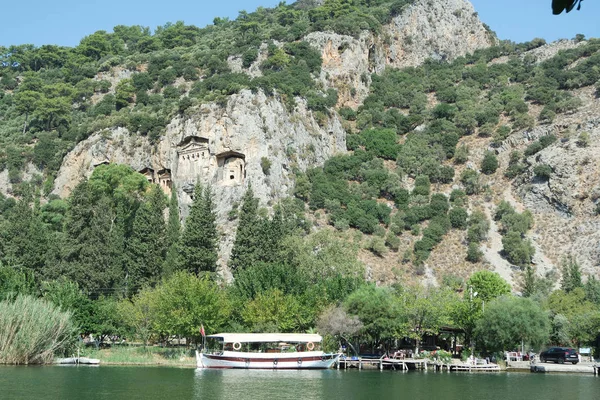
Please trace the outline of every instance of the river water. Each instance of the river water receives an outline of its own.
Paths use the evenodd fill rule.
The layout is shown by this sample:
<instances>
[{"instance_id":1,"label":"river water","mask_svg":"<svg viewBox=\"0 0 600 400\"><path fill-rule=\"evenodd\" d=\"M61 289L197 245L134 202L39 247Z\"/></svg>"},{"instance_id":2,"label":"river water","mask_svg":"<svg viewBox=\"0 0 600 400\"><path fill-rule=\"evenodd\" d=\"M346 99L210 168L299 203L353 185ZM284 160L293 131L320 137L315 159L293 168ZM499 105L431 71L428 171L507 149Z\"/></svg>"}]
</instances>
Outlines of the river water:
<instances>
[{"instance_id":1,"label":"river water","mask_svg":"<svg viewBox=\"0 0 600 400\"><path fill-rule=\"evenodd\" d=\"M138 399L152 400L207 399L257 400L278 399L440 399L457 400L564 399L575 400L600 399L600 378L592 375L560 375L520 373L478 373L419 372L337 370L311 371L202 370L153 367L117 367L107 366L95 367L57 366L53 367L0 367L0 399L16 400L65 399L107 400Z\"/></svg>"}]
</instances>

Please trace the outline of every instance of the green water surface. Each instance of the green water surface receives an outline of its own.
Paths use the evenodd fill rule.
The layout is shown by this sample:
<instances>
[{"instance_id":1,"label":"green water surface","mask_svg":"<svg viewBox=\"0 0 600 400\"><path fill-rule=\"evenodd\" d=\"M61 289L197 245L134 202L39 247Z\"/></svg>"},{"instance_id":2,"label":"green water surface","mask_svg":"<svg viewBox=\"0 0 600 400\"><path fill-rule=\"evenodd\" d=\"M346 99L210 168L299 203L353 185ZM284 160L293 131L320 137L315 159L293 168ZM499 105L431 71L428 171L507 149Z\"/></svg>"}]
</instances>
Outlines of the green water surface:
<instances>
[{"instance_id":1,"label":"green water surface","mask_svg":"<svg viewBox=\"0 0 600 400\"><path fill-rule=\"evenodd\" d=\"M251 399L395 399L503 400L516 399L600 399L600 378L592 375L560 375L520 373L508 373L478 374L460 373L336 370L308 371L203 370L153 367L115 367L109 366L93 367L0 367L0 399L30 400L49 399L104 399L109 400L132 399L230 399L234 400Z\"/></svg>"}]
</instances>

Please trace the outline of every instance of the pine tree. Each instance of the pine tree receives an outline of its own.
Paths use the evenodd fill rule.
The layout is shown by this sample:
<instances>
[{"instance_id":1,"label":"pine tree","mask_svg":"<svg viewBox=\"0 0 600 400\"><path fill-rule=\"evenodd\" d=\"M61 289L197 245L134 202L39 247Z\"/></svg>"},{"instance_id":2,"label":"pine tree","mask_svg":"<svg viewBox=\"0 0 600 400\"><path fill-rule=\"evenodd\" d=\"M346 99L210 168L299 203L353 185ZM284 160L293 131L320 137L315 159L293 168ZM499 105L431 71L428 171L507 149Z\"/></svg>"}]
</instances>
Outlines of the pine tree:
<instances>
[{"instance_id":1,"label":"pine tree","mask_svg":"<svg viewBox=\"0 0 600 400\"><path fill-rule=\"evenodd\" d=\"M561 289L568 293L574 290L574 289L583 287L582 279L581 274L581 269L575 257L571 255L563 259L562 266L562 274Z\"/></svg>"},{"instance_id":2,"label":"pine tree","mask_svg":"<svg viewBox=\"0 0 600 400\"><path fill-rule=\"evenodd\" d=\"M533 266L527 265L523 274L523 284L522 293L523 297L529 297L533 296L536 292L537 280Z\"/></svg>"},{"instance_id":3,"label":"pine tree","mask_svg":"<svg viewBox=\"0 0 600 400\"><path fill-rule=\"evenodd\" d=\"M156 282L161 276L166 253L166 232L163 212L165 207L165 198L163 192L158 186L154 186L148 196L146 200L138 210L133 221L132 233L127 245L127 269L128 277L127 284L130 292L134 293L145 284Z\"/></svg>"},{"instance_id":4,"label":"pine tree","mask_svg":"<svg viewBox=\"0 0 600 400\"><path fill-rule=\"evenodd\" d=\"M216 223L216 215L212 192L210 187L202 188L200 184L197 184L194 193L194 200L181 237L178 248L178 263L179 269L183 269L198 274L202 272L212 272L216 271L216 264L218 257L218 237Z\"/></svg>"},{"instance_id":5,"label":"pine tree","mask_svg":"<svg viewBox=\"0 0 600 400\"><path fill-rule=\"evenodd\" d=\"M0 228L0 261L4 260L7 265L11 266L24 268L32 271L38 274L43 273L46 265L49 243L49 234L38 213L33 210L26 200L21 200L10 211L6 221Z\"/></svg>"},{"instance_id":6,"label":"pine tree","mask_svg":"<svg viewBox=\"0 0 600 400\"><path fill-rule=\"evenodd\" d=\"M242 200L242 204L239 214L239 222L230 260L230 267L233 272L239 269L243 269L260 261L255 251L259 244L259 238L257 234L259 221L258 210L259 201L255 197L251 186L250 185Z\"/></svg>"},{"instance_id":7,"label":"pine tree","mask_svg":"<svg viewBox=\"0 0 600 400\"><path fill-rule=\"evenodd\" d=\"M169 276L176 270L178 254L177 246L180 238L181 230L181 226L179 208L176 189L173 185L169 205L169 213L166 231L166 239L167 253L164 267L163 268L163 276Z\"/></svg>"},{"instance_id":8,"label":"pine tree","mask_svg":"<svg viewBox=\"0 0 600 400\"><path fill-rule=\"evenodd\" d=\"M65 276L78 283L84 291L96 295L110 291L125 282L124 260L125 224L125 207L115 207L114 200L106 194L95 195L88 182L83 182L76 187L71 195L66 220L65 239L63 249L63 262L52 274L54 278Z\"/></svg>"}]
</instances>

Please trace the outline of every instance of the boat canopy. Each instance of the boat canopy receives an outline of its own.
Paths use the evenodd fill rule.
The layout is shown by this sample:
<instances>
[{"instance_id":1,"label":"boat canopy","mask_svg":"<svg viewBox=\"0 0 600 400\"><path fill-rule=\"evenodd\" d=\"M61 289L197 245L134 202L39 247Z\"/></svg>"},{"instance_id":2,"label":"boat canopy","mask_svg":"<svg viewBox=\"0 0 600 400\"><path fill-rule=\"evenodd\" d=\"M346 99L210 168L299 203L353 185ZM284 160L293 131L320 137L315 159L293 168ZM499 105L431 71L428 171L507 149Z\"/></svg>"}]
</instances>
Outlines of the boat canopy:
<instances>
[{"instance_id":1,"label":"boat canopy","mask_svg":"<svg viewBox=\"0 0 600 400\"><path fill-rule=\"evenodd\" d=\"M318 343L322 341L322 337L317 334L285 333L222 333L218 334L210 335L206 337L219 340L225 343L242 343L271 342L305 343L311 342Z\"/></svg>"}]
</instances>

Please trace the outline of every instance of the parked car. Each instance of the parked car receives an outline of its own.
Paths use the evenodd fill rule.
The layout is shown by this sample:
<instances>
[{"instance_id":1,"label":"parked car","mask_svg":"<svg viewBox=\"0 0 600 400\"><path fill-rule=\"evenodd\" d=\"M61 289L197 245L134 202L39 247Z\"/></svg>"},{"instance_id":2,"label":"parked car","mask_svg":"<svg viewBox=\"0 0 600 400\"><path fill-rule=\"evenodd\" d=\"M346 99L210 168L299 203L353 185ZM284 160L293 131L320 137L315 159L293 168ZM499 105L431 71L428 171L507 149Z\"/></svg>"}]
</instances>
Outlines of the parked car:
<instances>
[{"instance_id":1,"label":"parked car","mask_svg":"<svg viewBox=\"0 0 600 400\"><path fill-rule=\"evenodd\" d=\"M562 364L566 362L570 362L573 364L577 364L579 361L579 356L577 352L572 348L560 347L552 347L541 353L539 358L541 362L554 361L554 362Z\"/></svg>"}]
</instances>

